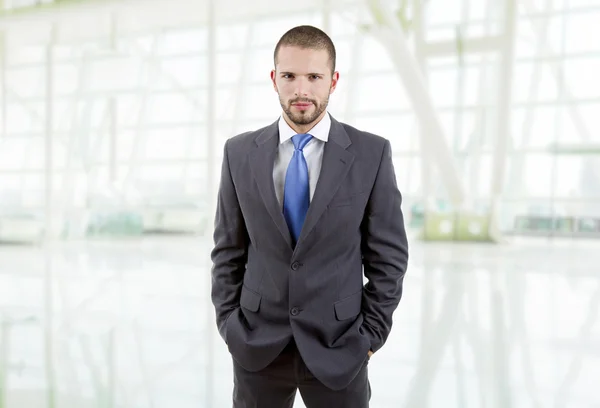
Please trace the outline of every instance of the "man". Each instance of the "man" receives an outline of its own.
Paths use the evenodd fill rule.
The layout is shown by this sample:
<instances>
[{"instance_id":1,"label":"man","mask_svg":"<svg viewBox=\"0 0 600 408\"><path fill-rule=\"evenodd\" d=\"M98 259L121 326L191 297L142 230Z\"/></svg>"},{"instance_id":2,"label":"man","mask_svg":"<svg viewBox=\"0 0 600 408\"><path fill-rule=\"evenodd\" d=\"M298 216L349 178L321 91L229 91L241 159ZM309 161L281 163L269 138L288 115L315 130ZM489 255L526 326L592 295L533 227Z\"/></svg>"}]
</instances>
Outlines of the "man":
<instances>
[{"instance_id":1,"label":"man","mask_svg":"<svg viewBox=\"0 0 600 408\"><path fill-rule=\"evenodd\" d=\"M335 70L335 49L331 39L322 31L312 26L299 26L286 32L276 46L274 55L275 69L270 73L273 85L279 96L283 112L278 121L260 130L244 133L228 140L225 146L214 233L212 298L216 311L218 329L233 357L234 373L234 407L291 408L298 389L307 408L368 408L371 393L367 371L368 359L385 344L392 325L392 315L400 301L408 257L407 239L401 209L401 195L397 188L389 141L336 121L326 111L330 94L335 90L340 75ZM368 282L363 288L363 269Z\"/></svg>"}]
</instances>

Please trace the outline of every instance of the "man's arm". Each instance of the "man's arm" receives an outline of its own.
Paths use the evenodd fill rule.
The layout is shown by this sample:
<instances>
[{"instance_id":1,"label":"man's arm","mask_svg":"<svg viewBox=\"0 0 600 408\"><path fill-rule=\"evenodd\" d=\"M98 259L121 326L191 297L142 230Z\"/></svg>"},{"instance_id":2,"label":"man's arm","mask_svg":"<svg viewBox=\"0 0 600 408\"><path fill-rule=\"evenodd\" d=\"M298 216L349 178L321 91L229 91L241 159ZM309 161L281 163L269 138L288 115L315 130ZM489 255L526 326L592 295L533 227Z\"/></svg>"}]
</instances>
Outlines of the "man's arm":
<instances>
[{"instance_id":1,"label":"man's arm","mask_svg":"<svg viewBox=\"0 0 600 408\"><path fill-rule=\"evenodd\" d=\"M403 214L401 210L402 196L398 189L392 160L390 143L386 140L378 172L361 227L363 239L362 244L362 250L364 273L368 280L363 293L362 310L364 318L362 329L371 340L371 351L375 352L383 346L391 330L392 324L392 316L401 299L403 280L406 271L408 259L408 246Z\"/></svg>"},{"instance_id":2,"label":"man's arm","mask_svg":"<svg viewBox=\"0 0 600 408\"><path fill-rule=\"evenodd\" d=\"M217 326L221 336L225 341L225 323L230 314L239 307L239 301L247 257L247 251L249 239L244 220L239 204L232 177L227 150L228 142L225 142L220 185L218 196L213 238L214 242L214 247L211 253L212 265L212 287L211 294L216 313Z\"/></svg>"}]
</instances>

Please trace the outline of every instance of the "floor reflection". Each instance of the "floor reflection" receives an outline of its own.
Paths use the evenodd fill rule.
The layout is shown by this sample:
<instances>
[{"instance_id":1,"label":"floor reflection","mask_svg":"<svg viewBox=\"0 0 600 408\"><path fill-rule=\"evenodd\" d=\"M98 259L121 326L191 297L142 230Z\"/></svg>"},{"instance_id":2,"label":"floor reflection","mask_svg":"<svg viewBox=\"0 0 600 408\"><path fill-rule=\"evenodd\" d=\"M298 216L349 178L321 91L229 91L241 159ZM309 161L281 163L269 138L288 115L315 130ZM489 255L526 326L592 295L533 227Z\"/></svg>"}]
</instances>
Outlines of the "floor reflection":
<instances>
[{"instance_id":1,"label":"floor reflection","mask_svg":"<svg viewBox=\"0 0 600 408\"><path fill-rule=\"evenodd\" d=\"M21 247L0 247L0 407L188 408L229 406L232 384L230 357L214 326L214 316L209 297L210 277L210 241L189 237L150 237L139 240L58 244L45 248ZM600 291L597 243L584 241L555 241L527 240L507 245L439 244L412 243L410 269L405 281L404 295L387 345L372 358L370 368L373 393L372 406L379 408L426 408L588 407L600 405L600 394L595 390L600 373L600 326L598 322ZM304 407L299 395L295 407Z\"/></svg>"}]
</instances>

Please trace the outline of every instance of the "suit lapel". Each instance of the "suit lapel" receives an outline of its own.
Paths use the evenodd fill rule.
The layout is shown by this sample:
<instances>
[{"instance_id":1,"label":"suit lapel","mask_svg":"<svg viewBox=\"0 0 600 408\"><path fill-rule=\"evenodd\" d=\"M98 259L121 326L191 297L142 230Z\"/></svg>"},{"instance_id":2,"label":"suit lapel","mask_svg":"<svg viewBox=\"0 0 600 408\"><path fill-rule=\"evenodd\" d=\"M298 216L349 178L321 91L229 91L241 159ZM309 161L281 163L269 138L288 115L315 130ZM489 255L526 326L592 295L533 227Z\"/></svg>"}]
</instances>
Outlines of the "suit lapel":
<instances>
[{"instance_id":1,"label":"suit lapel","mask_svg":"<svg viewBox=\"0 0 600 408\"><path fill-rule=\"evenodd\" d=\"M346 176L356 156L346 150L351 144L351 140L340 123L331 116L331 127L329 135L329 141L325 144L321 169L315 192L312 200L296 247L299 247L314 227ZM290 248L292 248L291 236L280 205L276 197L273 180L273 168L279 144L278 122L276 121L262 132L255 140L257 146L251 154L250 165L262 199L271 217Z\"/></svg>"},{"instance_id":2,"label":"suit lapel","mask_svg":"<svg viewBox=\"0 0 600 408\"><path fill-rule=\"evenodd\" d=\"M296 247L299 247L314 227L345 178L354 160L355 155L346 150L351 144L351 141L342 125L331 116L331 127L329 135L329 141L325 144L321 171L313 198L310 204L308 212Z\"/></svg>"},{"instance_id":3,"label":"suit lapel","mask_svg":"<svg viewBox=\"0 0 600 408\"><path fill-rule=\"evenodd\" d=\"M257 146L251 154L250 163L253 174L263 201L271 217L291 249L292 247L291 236L280 205L277 199L274 187L273 178L273 171L276 155L278 151L279 139L278 122L276 122L264 130L255 140Z\"/></svg>"}]
</instances>

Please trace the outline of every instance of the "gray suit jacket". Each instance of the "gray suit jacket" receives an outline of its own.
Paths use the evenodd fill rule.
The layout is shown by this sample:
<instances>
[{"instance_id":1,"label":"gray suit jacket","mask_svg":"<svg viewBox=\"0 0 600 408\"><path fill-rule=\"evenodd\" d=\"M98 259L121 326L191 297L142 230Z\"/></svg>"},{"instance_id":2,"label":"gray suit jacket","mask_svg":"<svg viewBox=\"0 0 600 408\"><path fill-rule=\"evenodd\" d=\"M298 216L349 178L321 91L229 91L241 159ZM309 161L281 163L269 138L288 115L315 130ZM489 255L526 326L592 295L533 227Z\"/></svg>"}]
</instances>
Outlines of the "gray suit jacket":
<instances>
[{"instance_id":1,"label":"gray suit jacket","mask_svg":"<svg viewBox=\"0 0 600 408\"><path fill-rule=\"evenodd\" d=\"M383 346L391 330L393 313L400 301L408 257L408 249L401 205L402 198L396 183L389 140L361 131L332 119L329 141L325 145L321 173L297 245L293 248L288 228L274 190L273 168L279 142L277 122L259 130L242 134L228 140L225 145L214 232L212 283L212 300L216 309L217 326L234 359L247 370L256 371L266 367L282 350L293 336L300 352L311 373L331 389L342 389L350 383L365 362L369 349L375 352ZM363 272L369 282L363 286Z\"/></svg>"}]
</instances>

